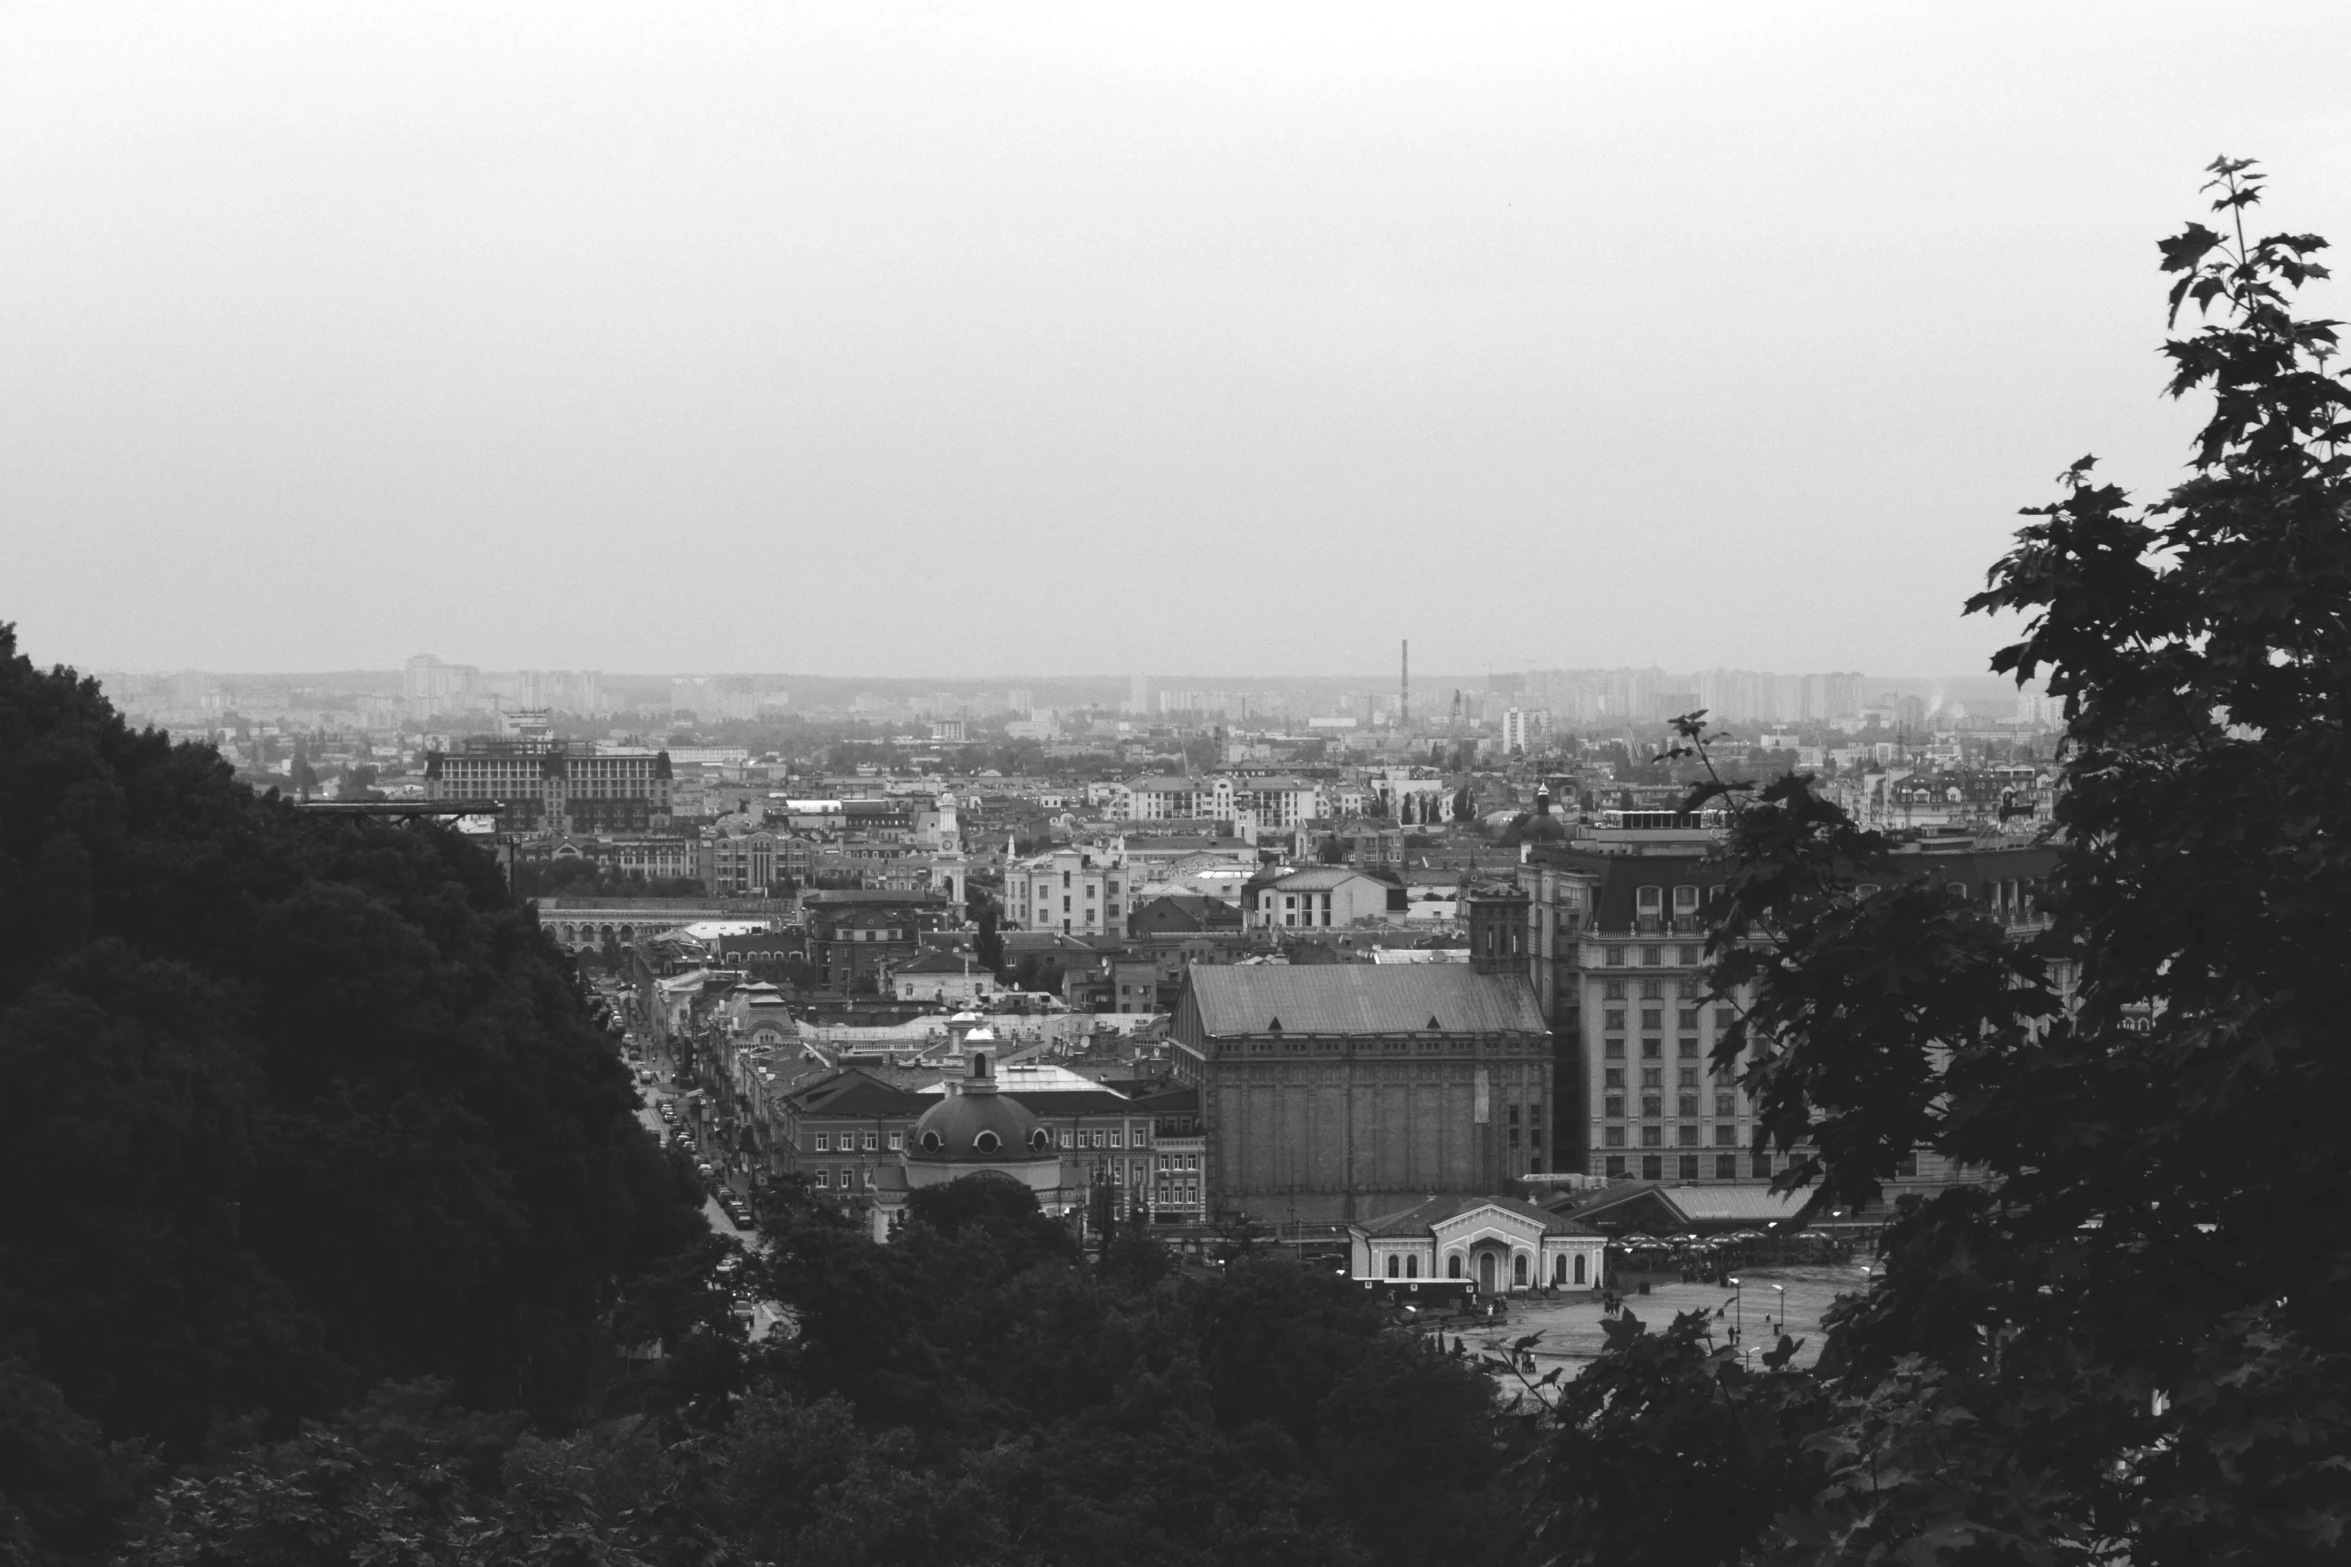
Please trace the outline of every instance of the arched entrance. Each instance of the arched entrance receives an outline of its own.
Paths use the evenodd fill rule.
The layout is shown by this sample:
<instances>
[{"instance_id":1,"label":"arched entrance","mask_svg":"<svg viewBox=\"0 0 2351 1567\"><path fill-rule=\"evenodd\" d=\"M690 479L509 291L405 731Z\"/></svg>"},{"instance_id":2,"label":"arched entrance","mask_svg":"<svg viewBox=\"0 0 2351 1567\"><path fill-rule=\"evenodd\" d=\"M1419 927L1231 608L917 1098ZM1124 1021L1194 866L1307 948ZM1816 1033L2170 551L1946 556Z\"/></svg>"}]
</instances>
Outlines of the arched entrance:
<instances>
[{"instance_id":1,"label":"arched entrance","mask_svg":"<svg viewBox=\"0 0 2351 1567\"><path fill-rule=\"evenodd\" d=\"M1498 1281L1497 1254L1490 1250L1480 1252L1478 1260L1478 1274L1479 1286L1482 1293L1496 1293Z\"/></svg>"}]
</instances>

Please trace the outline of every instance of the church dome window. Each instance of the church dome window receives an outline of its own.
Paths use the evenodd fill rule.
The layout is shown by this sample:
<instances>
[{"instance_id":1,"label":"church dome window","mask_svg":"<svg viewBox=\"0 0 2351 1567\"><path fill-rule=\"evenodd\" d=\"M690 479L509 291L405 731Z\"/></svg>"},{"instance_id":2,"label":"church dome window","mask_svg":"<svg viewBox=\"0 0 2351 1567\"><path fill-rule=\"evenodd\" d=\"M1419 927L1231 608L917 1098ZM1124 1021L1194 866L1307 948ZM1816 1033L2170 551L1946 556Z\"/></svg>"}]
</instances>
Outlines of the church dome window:
<instances>
[{"instance_id":1,"label":"church dome window","mask_svg":"<svg viewBox=\"0 0 2351 1567\"><path fill-rule=\"evenodd\" d=\"M939 1134L933 1130L923 1133L919 1144L925 1151L936 1152L942 1148L943 1143Z\"/></svg>"},{"instance_id":2,"label":"church dome window","mask_svg":"<svg viewBox=\"0 0 2351 1567\"><path fill-rule=\"evenodd\" d=\"M980 1153L995 1153L1001 1145L1001 1140L995 1132L988 1130L982 1130L974 1137L974 1146Z\"/></svg>"}]
</instances>

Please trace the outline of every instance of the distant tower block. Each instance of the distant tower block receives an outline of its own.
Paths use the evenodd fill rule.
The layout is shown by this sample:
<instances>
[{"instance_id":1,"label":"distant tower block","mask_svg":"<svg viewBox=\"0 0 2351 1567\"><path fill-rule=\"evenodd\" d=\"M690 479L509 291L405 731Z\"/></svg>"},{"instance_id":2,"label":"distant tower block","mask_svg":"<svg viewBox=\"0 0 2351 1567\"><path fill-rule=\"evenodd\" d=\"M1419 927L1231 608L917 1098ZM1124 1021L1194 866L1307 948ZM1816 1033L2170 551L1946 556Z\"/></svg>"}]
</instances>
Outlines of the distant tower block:
<instances>
[{"instance_id":1,"label":"distant tower block","mask_svg":"<svg viewBox=\"0 0 2351 1567\"><path fill-rule=\"evenodd\" d=\"M1398 722L1399 730L1408 727L1410 720L1409 647L1408 638L1401 642L1400 691L1399 695Z\"/></svg>"}]
</instances>

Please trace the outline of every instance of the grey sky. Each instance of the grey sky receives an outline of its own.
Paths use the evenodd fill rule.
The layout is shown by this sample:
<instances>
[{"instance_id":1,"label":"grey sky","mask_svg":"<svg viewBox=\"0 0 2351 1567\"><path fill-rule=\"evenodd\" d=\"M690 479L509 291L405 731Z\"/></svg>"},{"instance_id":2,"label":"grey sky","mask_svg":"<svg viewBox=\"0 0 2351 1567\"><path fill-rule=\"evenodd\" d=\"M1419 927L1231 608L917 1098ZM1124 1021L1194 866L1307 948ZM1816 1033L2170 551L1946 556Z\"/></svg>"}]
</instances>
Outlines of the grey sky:
<instances>
[{"instance_id":1,"label":"grey sky","mask_svg":"<svg viewBox=\"0 0 2351 1567\"><path fill-rule=\"evenodd\" d=\"M0 608L35 657L92 667L266 669L387 666L418 650L485 666L956 672L1387 670L1403 635L1426 670L1633 663L1954 672L1979 668L1996 632L1956 615L2027 504L2086 449L2137 489L2170 482L2191 416L2158 402L2156 237L2199 212L2199 168L2218 151L2265 158L2276 180L2270 223L2351 240L2351 8L2263 6L1183 7L246 7L13 6L0 52Z\"/></svg>"}]
</instances>

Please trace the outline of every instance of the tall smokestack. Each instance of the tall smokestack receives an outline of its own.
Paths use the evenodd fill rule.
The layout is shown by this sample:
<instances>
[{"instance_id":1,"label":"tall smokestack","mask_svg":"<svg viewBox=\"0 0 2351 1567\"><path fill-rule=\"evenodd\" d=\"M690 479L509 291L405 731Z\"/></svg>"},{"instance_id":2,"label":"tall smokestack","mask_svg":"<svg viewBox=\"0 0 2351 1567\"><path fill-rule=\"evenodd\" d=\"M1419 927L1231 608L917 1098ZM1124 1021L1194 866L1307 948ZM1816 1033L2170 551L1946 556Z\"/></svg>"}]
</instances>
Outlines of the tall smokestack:
<instances>
[{"instance_id":1,"label":"tall smokestack","mask_svg":"<svg viewBox=\"0 0 2351 1567\"><path fill-rule=\"evenodd\" d=\"M1400 691L1398 725L1399 729L1408 727L1410 714L1409 659L1409 641L1405 638L1401 643Z\"/></svg>"}]
</instances>

